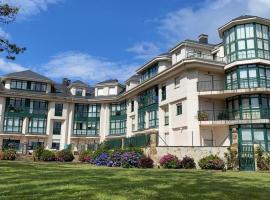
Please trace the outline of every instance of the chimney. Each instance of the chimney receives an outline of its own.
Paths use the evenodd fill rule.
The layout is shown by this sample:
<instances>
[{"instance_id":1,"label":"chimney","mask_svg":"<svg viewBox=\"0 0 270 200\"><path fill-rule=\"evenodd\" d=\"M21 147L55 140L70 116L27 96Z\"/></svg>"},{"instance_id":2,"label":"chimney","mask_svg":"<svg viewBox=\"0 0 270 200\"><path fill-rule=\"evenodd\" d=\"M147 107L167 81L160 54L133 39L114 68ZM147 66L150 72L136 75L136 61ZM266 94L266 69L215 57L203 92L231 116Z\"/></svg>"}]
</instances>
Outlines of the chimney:
<instances>
[{"instance_id":1,"label":"chimney","mask_svg":"<svg viewBox=\"0 0 270 200\"><path fill-rule=\"evenodd\" d=\"M66 87L69 86L71 81L67 78L63 78L62 84L64 84L62 85Z\"/></svg>"},{"instance_id":2,"label":"chimney","mask_svg":"<svg viewBox=\"0 0 270 200\"><path fill-rule=\"evenodd\" d=\"M200 34L198 37L198 39L199 43L208 44L208 35L204 34Z\"/></svg>"}]
</instances>

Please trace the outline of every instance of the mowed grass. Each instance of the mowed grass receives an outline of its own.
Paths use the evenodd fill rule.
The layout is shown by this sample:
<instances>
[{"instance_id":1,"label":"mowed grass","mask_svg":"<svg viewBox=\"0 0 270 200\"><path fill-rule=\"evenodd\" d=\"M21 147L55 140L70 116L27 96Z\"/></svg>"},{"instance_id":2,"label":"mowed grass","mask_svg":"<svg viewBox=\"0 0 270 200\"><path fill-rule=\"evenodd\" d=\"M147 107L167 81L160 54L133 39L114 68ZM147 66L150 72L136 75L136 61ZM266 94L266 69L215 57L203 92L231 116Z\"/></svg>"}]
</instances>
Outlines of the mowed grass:
<instances>
[{"instance_id":1,"label":"mowed grass","mask_svg":"<svg viewBox=\"0 0 270 200\"><path fill-rule=\"evenodd\" d=\"M86 164L38 163L0 161L0 199L18 199L20 200L25 199L29 200L34 199L94 199L96 200L103 199L124 200L129 199L133 200L138 199L162 199L166 200L171 199L187 199L192 200L217 199L221 200L226 199L240 200L261 199L270 199L270 173L246 172L218 172L194 170L189 171L183 170L145 169L129 169L98 167L91 166Z\"/></svg>"}]
</instances>

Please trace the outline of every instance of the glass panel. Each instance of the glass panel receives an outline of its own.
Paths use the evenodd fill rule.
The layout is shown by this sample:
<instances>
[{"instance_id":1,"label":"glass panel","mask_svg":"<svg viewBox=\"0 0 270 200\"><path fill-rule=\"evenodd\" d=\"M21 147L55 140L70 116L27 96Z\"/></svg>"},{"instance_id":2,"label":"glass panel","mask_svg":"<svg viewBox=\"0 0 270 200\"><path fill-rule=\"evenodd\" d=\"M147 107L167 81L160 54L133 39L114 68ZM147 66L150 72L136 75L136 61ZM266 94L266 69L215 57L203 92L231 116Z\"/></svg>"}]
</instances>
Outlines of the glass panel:
<instances>
[{"instance_id":1,"label":"glass panel","mask_svg":"<svg viewBox=\"0 0 270 200\"><path fill-rule=\"evenodd\" d=\"M248 39L247 42L247 49L254 49L254 39Z\"/></svg>"},{"instance_id":2,"label":"glass panel","mask_svg":"<svg viewBox=\"0 0 270 200\"><path fill-rule=\"evenodd\" d=\"M263 43L262 39L257 39L257 45L259 49L263 49Z\"/></svg>"},{"instance_id":3,"label":"glass panel","mask_svg":"<svg viewBox=\"0 0 270 200\"><path fill-rule=\"evenodd\" d=\"M245 25L246 33L246 38L254 37L254 33L253 24L247 24Z\"/></svg>"},{"instance_id":4,"label":"glass panel","mask_svg":"<svg viewBox=\"0 0 270 200\"><path fill-rule=\"evenodd\" d=\"M256 34L258 38L262 38L262 34L261 25L257 24L256 25Z\"/></svg>"},{"instance_id":5,"label":"glass panel","mask_svg":"<svg viewBox=\"0 0 270 200\"><path fill-rule=\"evenodd\" d=\"M242 39L245 38L245 31L244 27L245 29L244 25L239 25L235 28L237 28L237 37L238 39Z\"/></svg>"},{"instance_id":6,"label":"glass panel","mask_svg":"<svg viewBox=\"0 0 270 200\"><path fill-rule=\"evenodd\" d=\"M252 141L252 133L251 129L242 129L242 141Z\"/></svg>"},{"instance_id":7,"label":"glass panel","mask_svg":"<svg viewBox=\"0 0 270 200\"><path fill-rule=\"evenodd\" d=\"M239 40L238 43L238 50L241 50L246 49L245 40Z\"/></svg>"},{"instance_id":8,"label":"glass panel","mask_svg":"<svg viewBox=\"0 0 270 200\"><path fill-rule=\"evenodd\" d=\"M262 31L263 37L264 39L268 39L268 28L269 27L262 25Z\"/></svg>"}]
</instances>

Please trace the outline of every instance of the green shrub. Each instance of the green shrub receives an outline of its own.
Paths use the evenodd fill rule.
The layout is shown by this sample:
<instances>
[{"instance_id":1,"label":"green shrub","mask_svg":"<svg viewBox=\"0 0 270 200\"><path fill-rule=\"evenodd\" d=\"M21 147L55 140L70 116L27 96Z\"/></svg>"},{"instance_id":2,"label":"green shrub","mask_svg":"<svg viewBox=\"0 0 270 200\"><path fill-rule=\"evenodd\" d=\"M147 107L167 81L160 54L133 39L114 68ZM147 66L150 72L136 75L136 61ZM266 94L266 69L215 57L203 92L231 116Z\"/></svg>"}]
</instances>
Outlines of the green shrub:
<instances>
[{"instance_id":1,"label":"green shrub","mask_svg":"<svg viewBox=\"0 0 270 200\"><path fill-rule=\"evenodd\" d=\"M200 159L198 163L201 169L217 170L221 170L225 168L225 165L223 160L217 156L215 155L210 155L205 157L201 159Z\"/></svg>"},{"instance_id":2,"label":"green shrub","mask_svg":"<svg viewBox=\"0 0 270 200\"><path fill-rule=\"evenodd\" d=\"M6 149L8 150L3 150L5 151L1 152L1 156L0 156L2 160L15 160L17 156L16 155L16 151L13 149Z\"/></svg>"},{"instance_id":3,"label":"green shrub","mask_svg":"<svg viewBox=\"0 0 270 200\"><path fill-rule=\"evenodd\" d=\"M261 170L266 170L264 171L270 170L270 154L262 151L262 150L259 146L256 150L257 166L258 169Z\"/></svg>"},{"instance_id":4,"label":"green shrub","mask_svg":"<svg viewBox=\"0 0 270 200\"><path fill-rule=\"evenodd\" d=\"M63 149L63 150L56 152L56 156L55 156L57 161L64 162L72 162L74 160L74 156L72 152L70 151L72 150L67 149Z\"/></svg>"},{"instance_id":5,"label":"green shrub","mask_svg":"<svg viewBox=\"0 0 270 200\"><path fill-rule=\"evenodd\" d=\"M44 148L42 147L38 147L33 153L33 159L36 160L40 160L41 156L44 151Z\"/></svg>"},{"instance_id":6,"label":"green shrub","mask_svg":"<svg viewBox=\"0 0 270 200\"><path fill-rule=\"evenodd\" d=\"M228 150L228 152L226 153L224 153L224 155L226 159L227 169L232 170L236 168L238 160L237 154L237 150L229 147Z\"/></svg>"},{"instance_id":7,"label":"green shrub","mask_svg":"<svg viewBox=\"0 0 270 200\"><path fill-rule=\"evenodd\" d=\"M41 154L40 157L40 159L38 160L45 161L55 161L55 153L52 151L44 149Z\"/></svg>"}]
</instances>

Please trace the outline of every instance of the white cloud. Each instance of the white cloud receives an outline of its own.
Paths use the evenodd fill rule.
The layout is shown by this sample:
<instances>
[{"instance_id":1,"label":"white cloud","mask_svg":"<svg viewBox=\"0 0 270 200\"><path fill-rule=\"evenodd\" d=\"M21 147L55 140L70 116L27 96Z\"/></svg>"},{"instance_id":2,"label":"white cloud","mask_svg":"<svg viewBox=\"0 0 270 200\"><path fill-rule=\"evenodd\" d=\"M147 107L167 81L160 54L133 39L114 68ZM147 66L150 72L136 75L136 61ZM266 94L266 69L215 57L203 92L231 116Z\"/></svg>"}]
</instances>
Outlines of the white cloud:
<instances>
[{"instance_id":1,"label":"white cloud","mask_svg":"<svg viewBox=\"0 0 270 200\"><path fill-rule=\"evenodd\" d=\"M180 41L188 38L191 39L197 39L197 36L202 33L208 34L210 37L210 41L215 42L219 42L218 34L217 29L224 24L232 19L241 15L257 15L263 17L270 18L270 0L205 0L202 4L199 9L189 8L181 8L172 12L168 13L161 19L160 19L158 27L157 26L158 31L165 39L166 46L170 47Z\"/></svg>"},{"instance_id":2,"label":"white cloud","mask_svg":"<svg viewBox=\"0 0 270 200\"><path fill-rule=\"evenodd\" d=\"M142 59L148 59L157 55L160 53L160 48L158 46L151 42L147 42L143 41L144 42L137 43L135 44L131 47L126 50L129 52L131 52L135 54L135 58Z\"/></svg>"},{"instance_id":3,"label":"white cloud","mask_svg":"<svg viewBox=\"0 0 270 200\"><path fill-rule=\"evenodd\" d=\"M13 62L7 60L3 58L0 58L0 70L1 74L3 74L19 71L27 70L27 68Z\"/></svg>"},{"instance_id":4,"label":"white cloud","mask_svg":"<svg viewBox=\"0 0 270 200\"><path fill-rule=\"evenodd\" d=\"M73 79L73 80L78 79L82 80L86 82L99 82L107 79L116 78L121 81L123 81L130 77L135 72L136 66L135 64L127 64L119 62L113 62L108 60L104 58L96 57L85 53L75 52L65 52L57 55L53 57L47 64L41 65L41 67L36 69L38 72L54 79L60 79L65 77Z\"/></svg>"},{"instance_id":5,"label":"white cloud","mask_svg":"<svg viewBox=\"0 0 270 200\"><path fill-rule=\"evenodd\" d=\"M5 32L1 26L0 29L0 38L9 39L11 38L9 33Z\"/></svg>"},{"instance_id":6,"label":"white cloud","mask_svg":"<svg viewBox=\"0 0 270 200\"><path fill-rule=\"evenodd\" d=\"M21 18L25 19L26 17L37 14L43 11L46 11L49 5L51 5L59 3L65 0L2 0L3 3L7 3L10 5L18 7L20 9L19 12L18 17Z\"/></svg>"}]
</instances>

